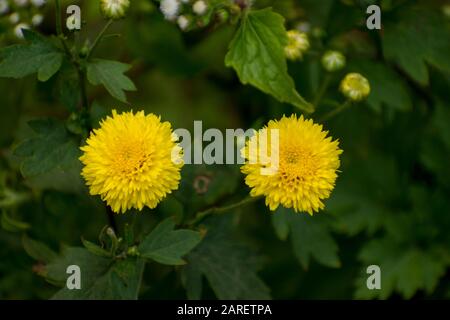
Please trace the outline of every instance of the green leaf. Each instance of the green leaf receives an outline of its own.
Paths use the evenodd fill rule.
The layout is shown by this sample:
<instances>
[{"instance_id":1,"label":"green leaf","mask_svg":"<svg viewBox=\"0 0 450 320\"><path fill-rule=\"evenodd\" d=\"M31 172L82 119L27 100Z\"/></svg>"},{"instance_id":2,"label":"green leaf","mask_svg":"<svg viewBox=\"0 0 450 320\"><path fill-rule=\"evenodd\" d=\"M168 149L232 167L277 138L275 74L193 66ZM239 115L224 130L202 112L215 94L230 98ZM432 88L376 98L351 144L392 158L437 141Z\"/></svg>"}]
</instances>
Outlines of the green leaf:
<instances>
[{"instance_id":1,"label":"green leaf","mask_svg":"<svg viewBox=\"0 0 450 320\"><path fill-rule=\"evenodd\" d=\"M27 254L33 258L39 261L46 262L44 263L49 263L57 258L57 254L45 244L41 242L32 239L24 235L22 239L22 243Z\"/></svg>"},{"instance_id":2,"label":"green leaf","mask_svg":"<svg viewBox=\"0 0 450 320\"><path fill-rule=\"evenodd\" d=\"M201 271L195 267L195 262L194 264L190 264L186 265L182 270L181 277L183 285L186 290L186 295L189 300L200 300L202 296L202 288L203 290L202 278L203 276Z\"/></svg>"},{"instance_id":3,"label":"green leaf","mask_svg":"<svg viewBox=\"0 0 450 320\"><path fill-rule=\"evenodd\" d=\"M86 249L74 247L66 247L61 255L50 264L46 266L46 277L48 281L64 286L54 295L52 299L64 300L67 299L90 299L94 300L101 299L137 299L145 263L142 259L128 258L124 260L114 260L98 256L91 253ZM81 289L77 290L69 290L66 286L67 279L70 275L66 273L67 268L72 265L76 265L80 268L81 274Z\"/></svg>"},{"instance_id":4,"label":"green leaf","mask_svg":"<svg viewBox=\"0 0 450 320\"><path fill-rule=\"evenodd\" d=\"M57 168L65 171L77 164L80 152L76 142L72 139L65 128L62 124L52 120L36 120L28 122L30 126L36 132L37 136L22 142L15 150L15 155L24 158L21 167L21 171L25 178L43 174Z\"/></svg>"},{"instance_id":5,"label":"green leaf","mask_svg":"<svg viewBox=\"0 0 450 320\"><path fill-rule=\"evenodd\" d=\"M261 264L261 259L245 246L231 236L233 228L228 218L218 217L209 219L206 224L207 232L206 236L200 244L187 258L188 264L183 271L184 280L187 290L188 298L193 299L199 299L201 294L202 278L199 274L205 276L218 299L270 299L269 289L257 275L257 271Z\"/></svg>"},{"instance_id":6,"label":"green leaf","mask_svg":"<svg viewBox=\"0 0 450 320\"><path fill-rule=\"evenodd\" d=\"M369 60L358 60L350 62L348 70L352 72L358 72L364 75L369 80L371 88L371 93L367 100L368 105L378 112L381 112L383 105L399 111L407 111L412 109L412 100L406 84L402 78L394 71L384 64Z\"/></svg>"},{"instance_id":7,"label":"green leaf","mask_svg":"<svg viewBox=\"0 0 450 320\"><path fill-rule=\"evenodd\" d=\"M175 226L175 223L171 217L162 222L148 235L144 239L138 248L141 257L148 258L163 264L172 265L179 265L186 264L182 257L191 251L201 240L201 233L190 230L174 230Z\"/></svg>"},{"instance_id":8,"label":"green leaf","mask_svg":"<svg viewBox=\"0 0 450 320\"><path fill-rule=\"evenodd\" d=\"M288 73L286 59L284 53L284 48L287 43L287 37L284 25L284 18L270 9L262 9L264 10L251 11L244 16L240 26L234 38L230 44L229 50L226 56L225 61L226 66L234 68L243 84L250 84L262 91L275 97L280 101L289 103L307 112L314 112L314 107L303 99L296 90L294 82Z\"/></svg>"},{"instance_id":9,"label":"green leaf","mask_svg":"<svg viewBox=\"0 0 450 320\"><path fill-rule=\"evenodd\" d=\"M83 239L81 239L84 246L89 252L102 257L111 257L111 253L107 251L101 247L97 245L96 244L82 238Z\"/></svg>"},{"instance_id":10,"label":"green leaf","mask_svg":"<svg viewBox=\"0 0 450 320\"><path fill-rule=\"evenodd\" d=\"M60 68L62 64L64 55L60 50L44 37L30 30L23 30L24 36L28 43L10 46L5 48L0 51L0 58L2 58L2 62L0 64L0 77L17 78L21 78L34 73L38 73L38 80L42 81L46 81L52 77Z\"/></svg>"},{"instance_id":11,"label":"green leaf","mask_svg":"<svg viewBox=\"0 0 450 320\"><path fill-rule=\"evenodd\" d=\"M282 240L286 240L289 235L290 227L290 222L288 216L288 214L283 211L279 210L278 211L272 214L272 223L275 230L277 236Z\"/></svg>"},{"instance_id":12,"label":"green leaf","mask_svg":"<svg viewBox=\"0 0 450 320\"><path fill-rule=\"evenodd\" d=\"M419 83L423 85L427 85L429 81L429 75L427 67L428 63L445 72L450 72L450 29L443 16L440 12L434 11L429 8L418 7L406 8L401 7L401 13L393 20L384 24L382 41L384 54L387 59L394 61L408 74Z\"/></svg>"},{"instance_id":13,"label":"green leaf","mask_svg":"<svg viewBox=\"0 0 450 320\"><path fill-rule=\"evenodd\" d=\"M87 64L87 77L90 83L94 85L103 85L112 96L122 102L127 102L127 100L124 91L135 91L136 89L134 84L124 73L129 70L131 66L116 61L96 59L94 59Z\"/></svg>"},{"instance_id":14,"label":"green leaf","mask_svg":"<svg viewBox=\"0 0 450 320\"><path fill-rule=\"evenodd\" d=\"M238 186L241 180L241 174L237 166L229 165L196 165L192 164L183 166L181 174L182 178L179 188L176 192L176 196L183 204L185 208L189 208L193 211L200 211L213 205L222 199L234 193Z\"/></svg>"},{"instance_id":15,"label":"green leaf","mask_svg":"<svg viewBox=\"0 0 450 320\"><path fill-rule=\"evenodd\" d=\"M27 223L20 221L17 220L9 216L6 212L2 212L0 222L3 229L10 232L19 232L24 231L30 228L31 226Z\"/></svg>"},{"instance_id":16,"label":"green leaf","mask_svg":"<svg viewBox=\"0 0 450 320\"><path fill-rule=\"evenodd\" d=\"M386 299L395 292L400 293L405 299L409 299L419 290L424 290L429 294L434 290L438 283L440 278L444 275L450 261L443 253L447 251L446 249L440 250L436 249L426 250L399 244L393 239L386 237L381 239L372 240L363 247L359 255L364 267L360 277L356 283L357 289L355 293L355 297L361 299L377 298ZM372 264L380 266L381 273L381 290L368 290L366 282L369 275L365 273L367 266Z\"/></svg>"},{"instance_id":17,"label":"green leaf","mask_svg":"<svg viewBox=\"0 0 450 320\"><path fill-rule=\"evenodd\" d=\"M295 213L291 210L280 207L272 216L272 221L278 236L283 240L287 238L289 231L291 235L291 240L293 245L294 253L304 269L308 269L311 257L315 258L316 261L326 266L335 268L340 266L340 261L337 254L338 250L338 246L331 235L328 226L322 217L317 215L313 216L301 213Z\"/></svg>"}]
</instances>

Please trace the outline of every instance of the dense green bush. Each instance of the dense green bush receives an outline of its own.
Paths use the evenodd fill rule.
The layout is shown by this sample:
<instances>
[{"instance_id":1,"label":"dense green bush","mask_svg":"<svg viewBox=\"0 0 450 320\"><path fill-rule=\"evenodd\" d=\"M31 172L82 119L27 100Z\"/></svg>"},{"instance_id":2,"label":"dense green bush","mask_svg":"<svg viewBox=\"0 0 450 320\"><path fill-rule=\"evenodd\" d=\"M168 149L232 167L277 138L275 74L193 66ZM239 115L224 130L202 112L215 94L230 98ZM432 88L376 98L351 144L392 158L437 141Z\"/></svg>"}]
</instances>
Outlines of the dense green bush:
<instances>
[{"instance_id":1,"label":"dense green bush","mask_svg":"<svg viewBox=\"0 0 450 320\"><path fill-rule=\"evenodd\" d=\"M107 22L99 9L99 1L50 1L44 6L7 1L9 9L0 16L0 299L94 298L99 299L182 299L186 298L255 299L445 298L450 298L450 96L450 6L443 1L385 0L252 0L209 0L207 8L185 9L186 21L168 21L161 12L159 1L132 0L125 18ZM184 165L179 189L154 208L114 215L98 197L90 196L81 175L80 149L91 131L113 109L153 112L176 128L193 128L194 120L202 120L204 128L260 128L269 121L295 112L322 124L344 151L335 188L320 214L296 213L281 207L272 214L262 200L246 201L249 191L238 165ZM338 86L347 73L359 73L369 80L371 91L366 101L347 103ZM299 29L308 35L309 47L301 53L301 59L286 61L284 49L288 42L286 30ZM330 73L322 66L322 55L331 49L344 53L347 62L344 68ZM81 6L83 23L80 32L65 29L66 7L72 3ZM382 30L366 29L366 7L375 3L382 7ZM67 265L77 264L82 269L82 290L65 289ZM366 289L367 267L374 264L381 266L381 290ZM37 13L45 19L22 33L18 23L32 25Z\"/></svg>"}]
</instances>

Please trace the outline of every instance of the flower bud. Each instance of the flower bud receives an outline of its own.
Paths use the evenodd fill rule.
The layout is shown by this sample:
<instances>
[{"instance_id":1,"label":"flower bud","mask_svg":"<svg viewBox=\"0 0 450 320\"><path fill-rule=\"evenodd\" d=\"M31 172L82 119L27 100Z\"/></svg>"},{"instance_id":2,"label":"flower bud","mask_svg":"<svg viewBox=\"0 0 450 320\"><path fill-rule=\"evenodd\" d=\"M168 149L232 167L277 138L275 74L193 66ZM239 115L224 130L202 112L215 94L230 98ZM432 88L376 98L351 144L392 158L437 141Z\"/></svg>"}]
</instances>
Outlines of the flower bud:
<instances>
[{"instance_id":1,"label":"flower bud","mask_svg":"<svg viewBox=\"0 0 450 320\"><path fill-rule=\"evenodd\" d=\"M114 20L123 18L125 17L130 5L130 1L128 0L101 0L100 3L100 9L103 16L109 19L114 19Z\"/></svg>"},{"instance_id":2,"label":"flower bud","mask_svg":"<svg viewBox=\"0 0 450 320\"><path fill-rule=\"evenodd\" d=\"M37 26L41 25L44 19L44 16L41 14L37 14L33 15L33 16L31 20L32 25L36 27Z\"/></svg>"},{"instance_id":3,"label":"flower bud","mask_svg":"<svg viewBox=\"0 0 450 320\"><path fill-rule=\"evenodd\" d=\"M184 15L182 15L178 17L177 22L178 25L181 30L185 31L190 25L190 19Z\"/></svg>"},{"instance_id":4,"label":"flower bud","mask_svg":"<svg viewBox=\"0 0 450 320\"><path fill-rule=\"evenodd\" d=\"M7 1L8 0L0 0L0 15L2 15L8 12L9 10L9 5Z\"/></svg>"},{"instance_id":5,"label":"flower bud","mask_svg":"<svg viewBox=\"0 0 450 320\"><path fill-rule=\"evenodd\" d=\"M180 5L179 0L162 0L160 3L160 9L164 16L166 20L174 20L177 16L179 12L180 8Z\"/></svg>"},{"instance_id":6,"label":"flower bud","mask_svg":"<svg viewBox=\"0 0 450 320\"><path fill-rule=\"evenodd\" d=\"M128 248L127 253L130 256L139 256L140 253L139 252L137 246L133 246Z\"/></svg>"},{"instance_id":7,"label":"flower bud","mask_svg":"<svg viewBox=\"0 0 450 320\"><path fill-rule=\"evenodd\" d=\"M14 34L15 34L17 38L23 39L24 38L23 29L30 29L30 26L28 24L24 23L19 23L19 24L15 26L14 30Z\"/></svg>"},{"instance_id":8,"label":"flower bud","mask_svg":"<svg viewBox=\"0 0 450 320\"><path fill-rule=\"evenodd\" d=\"M287 46L285 48L285 56L290 60L300 60L305 52L309 49L310 45L308 37L305 33L300 32L296 30L291 30L287 32L288 42Z\"/></svg>"},{"instance_id":9,"label":"flower bud","mask_svg":"<svg viewBox=\"0 0 450 320\"><path fill-rule=\"evenodd\" d=\"M338 71L344 68L346 64L346 59L345 57L341 52L337 51L327 51L323 56L321 61L324 69L329 72L333 72Z\"/></svg>"},{"instance_id":10,"label":"flower bud","mask_svg":"<svg viewBox=\"0 0 450 320\"><path fill-rule=\"evenodd\" d=\"M46 4L46 0L31 0L31 3L36 7L41 7Z\"/></svg>"},{"instance_id":11,"label":"flower bud","mask_svg":"<svg viewBox=\"0 0 450 320\"><path fill-rule=\"evenodd\" d=\"M223 9L219 9L216 14L217 17L220 22L223 23L229 20L230 14L227 10Z\"/></svg>"},{"instance_id":12,"label":"flower bud","mask_svg":"<svg viewBox=\"0 0 450 320\"><path fill-rule=\"evenodd\" d=\"M207 4L203 0L199 0L194 3L192 8L193 8L194 13L200 16L205 14L206 13L208 8Z\"/></svg>"},{"instance_id":13,"label":"flower bud","mask_svg":"<svg viewBox=\"0 0 450 320\"><path fill-rule=\"evenodd\" d=\"M296 26L296 29L301 32L305 33L309 33L311 30L311 25L310 23L306 21L301 21L303 22L299 22Z\"/></svg>"},{"instance_id":14,"label":"flower bud","mask_svg":"<svg viewBox=\"0 0 450 320\"><path fill-rule=\"evenodd\" d=\"M17 24L20 20L20 16L17 12L13 12L15 13L10 14L8 18L10 23L13 24Z\"/></svg>"},{"instance_id":15,"label":"flower bud","mask_svg":"<svg viewBox=\"0 0 450 320\"><path fill-rule=\"evenodd\" d=\"M442 6L442 11L444 15L448 18L450 18L450 4L447 4Z\"/></svg>"},{"instance_id":16,"label":"flower bud","mask_svg":"<svg viewBox=\"0 0 450 320\"><path fill-rule=\"evenodd\" d=\"M367 98L371 90L369 81L359 73L348 73L345 77L341 82L340 86L340 90L344 96L352 101L356 102L361 101Z\"/></svg>"},{"instance_id":17,"label":"flower bud","mask_svg":"<svg viewBox=\"0 0 450 320\"><path fill-rule=\"evenodd\" d=\"M24 7L28 5L28 0L14 0L15 5L19 7Z\"/></svg>"}]
</instances>

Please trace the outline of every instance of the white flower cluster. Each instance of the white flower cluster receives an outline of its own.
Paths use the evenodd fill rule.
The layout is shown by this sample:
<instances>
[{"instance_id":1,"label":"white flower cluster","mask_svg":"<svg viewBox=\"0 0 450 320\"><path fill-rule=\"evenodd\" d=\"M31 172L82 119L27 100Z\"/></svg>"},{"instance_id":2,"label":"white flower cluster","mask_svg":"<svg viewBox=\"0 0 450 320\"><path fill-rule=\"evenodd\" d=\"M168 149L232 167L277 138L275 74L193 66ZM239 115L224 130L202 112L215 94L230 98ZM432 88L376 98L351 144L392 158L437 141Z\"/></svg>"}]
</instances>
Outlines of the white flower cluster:
<instances>
[{"instance_id":1,"label":"white flower cluster","mask_svg":"<svg viewBox=\"0 0 450 320\"><path fill-rule=\"evenodd\" d=\"M8 25L12 25L11 29L14 35L18 38L23 38L23 29L29 29L41 25L44 20L44 16L41 12L41 8L46 4L47 0L0 0L0 23L3 21L6 21ZM1 17L7 15L7 17L3 20Z\"/></svg>"},{"instance_id":2,"label":"white flower cluster","mask_svg":"<svg viewBox=\"0 0 450 320\"><path fill-rule=\"evenodd\" d=\"M210 7L207 0L161 0L160 5L160 9L166 19L177 23L181 30L187 30L193 23L197 17L201 17L206 15L210 9Z\"/></svg>"}]
</instances>

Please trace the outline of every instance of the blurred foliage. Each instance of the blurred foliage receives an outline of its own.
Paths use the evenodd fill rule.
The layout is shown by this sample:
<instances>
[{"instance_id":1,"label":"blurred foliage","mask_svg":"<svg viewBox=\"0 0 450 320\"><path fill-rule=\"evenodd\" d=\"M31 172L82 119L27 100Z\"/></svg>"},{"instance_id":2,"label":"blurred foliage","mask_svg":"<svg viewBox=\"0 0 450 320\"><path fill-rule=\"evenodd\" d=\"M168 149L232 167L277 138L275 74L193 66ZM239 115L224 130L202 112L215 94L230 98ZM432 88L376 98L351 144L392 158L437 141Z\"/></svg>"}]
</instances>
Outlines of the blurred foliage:
<instances>
[{"instance_id":1,"label":"blurred foliage","mask_svg":"<svg viewBox=\"0 0 450 320\"><path fill-rule=\"evenodd\" d=\"M208 298L231 299L293 299L450 298L450 95L450 19L444 8L446 1L434 0L255 0L250 12L240 17L235 6L226 17L219 1L210 1L212 10L185 33L161 15L159 1L133 0L127 17L114 23L88 60L85 53L105 24L96 1L67 1L62 1L62 8L75 3L82 7L83 29L79 32L65 31L68 42L75 44L68 55L56 34L54 1L39 9L44 16L43 23L24 33L25 39L17 39L9 13L0 17L0 299L97 299L193 299ZM177 128L193 129L193 120L202 120L204 128L258 128L271 119L295 112L312 111L308 102L318 101L314 113L306 114L317 121L343 101L338 89L340 80L349 72L359 72L369 80L372 90L369 98L323 123L344 151L337 185L321 214L311 216L280 209L271 214L260 200L190 225L196 213L214 207L225 206L244 199L249 192L236 165L185 165L179 190L155 208L116 216L117 232L107 228L109 212L99 198L90 196L80 176L79 146L112 108L156 113ZM286 28L307 31L312 46L301 62L287 62L283 55ZM321 54L330 49L342 51L348 60L344 70L331 74L321 69ZM57 288L65 285L66 267L75 263L83 269L82 291ZM367 5L376 3L382 7L382 30L368 30L365 25ZM367 268L373 264L381 266L381 290L366 289ZM14 8L29 20L35 9ZM326 82L326 89L316 98Z\"/></svg>"}]
</instances>

